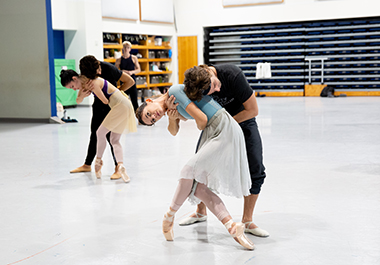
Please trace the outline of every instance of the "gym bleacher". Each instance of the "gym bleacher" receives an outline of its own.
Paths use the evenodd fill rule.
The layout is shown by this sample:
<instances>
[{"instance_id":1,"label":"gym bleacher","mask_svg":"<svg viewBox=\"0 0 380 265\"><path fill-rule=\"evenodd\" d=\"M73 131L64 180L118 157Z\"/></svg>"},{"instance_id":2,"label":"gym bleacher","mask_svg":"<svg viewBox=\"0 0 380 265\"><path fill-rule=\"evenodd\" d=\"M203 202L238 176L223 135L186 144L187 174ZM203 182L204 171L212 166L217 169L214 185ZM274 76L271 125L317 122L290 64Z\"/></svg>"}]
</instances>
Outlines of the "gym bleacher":
<instances>
[{"instance_id":1,"label":"gym bleacher","mask_svg":"<svg viewBox=\"0 0 380 265\"><path fill-rule=\"evenodd\" d=\"M214 64L232 63L240 67L245 74L249 83L255 91L303 92L305 84L325 84L331 86L338 90L372 91L376 90L380 91L380 81L379 77L380 63L379 51L380 47L380 18L359 19L281 24L205 28L205 64ZM260 62L270 62L272 77L268 79L256 79L256 65Z\"/></svg>"}]
</instances>

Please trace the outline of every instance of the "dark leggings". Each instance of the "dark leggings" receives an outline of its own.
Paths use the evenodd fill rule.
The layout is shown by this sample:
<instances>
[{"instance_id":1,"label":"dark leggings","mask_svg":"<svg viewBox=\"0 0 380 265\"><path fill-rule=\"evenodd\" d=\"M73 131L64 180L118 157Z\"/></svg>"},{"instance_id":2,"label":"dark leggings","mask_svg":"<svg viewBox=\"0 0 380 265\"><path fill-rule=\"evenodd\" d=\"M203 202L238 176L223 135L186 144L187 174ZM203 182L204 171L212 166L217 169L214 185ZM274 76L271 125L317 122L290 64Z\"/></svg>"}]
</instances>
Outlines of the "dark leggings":
<instances>
[{"instance_id":1,"label":"dark leggings","mask_svg":"<svg viewBox=\"0 0 380 265\"><path fill-rule=\"evenodd\" d=\"M262 143L255 117L251 119L243 122L239 124L241 127L244 134L247 152L247 155L252 184L250 191L251 194L259 194L261 190L261 187L264 182L265 176L266 178L265 168L263 164L263 154Z\"/></svg>"},{"instance_id":2,"label":"dark leggings","mask_svg":"<svg viewBox=\"0 0 380 265\"><path fill-rule=\"evenodd\" d=\"M126 94L130 96L130 100L131 100L135 113L138 107L138 103L137 90L136 85L133 85L132 87L125 91Z\"/></svg>"},{"instance_id":3,"label":"dark leggings","mask_svg":"<svg viewBox=\"0 0 380 265\"><path fill-rule=\"evenodd\" d=\"M86 166L87 165L91 165L96 155L97 147L97 138L96 133L98 129L110 110L110 108L108 105L104 104L96 97L94 97L94 102L92 106L91 134L86 158L85 161ZM112 156L116 167L117 163L114 153L113 148L110 142L110 133L111 132L107 133L106 137L111 149Z\"/></svg>"}]
</instances>

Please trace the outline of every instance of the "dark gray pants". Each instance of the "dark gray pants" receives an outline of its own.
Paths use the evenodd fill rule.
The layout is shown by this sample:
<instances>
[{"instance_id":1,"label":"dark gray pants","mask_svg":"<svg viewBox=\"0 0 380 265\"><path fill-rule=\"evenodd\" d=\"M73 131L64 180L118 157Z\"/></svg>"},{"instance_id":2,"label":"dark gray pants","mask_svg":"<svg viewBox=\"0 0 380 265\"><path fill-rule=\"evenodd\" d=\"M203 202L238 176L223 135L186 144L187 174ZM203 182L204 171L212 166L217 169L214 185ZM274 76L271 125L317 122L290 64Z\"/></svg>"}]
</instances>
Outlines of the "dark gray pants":
<instances>
[{"instance_id":1,"label":"dark gray pants","mask_svg":"<svg viewBox=\"0 0 380 265\"><path fill-rule=\"evenodd\" d=\"M252 184L250 191L251 194L259 194L261 190L261 187L264 182L265 176L266 178L265 168L263 164L263 158L262 143L261 138L255 118L250 119L239 124L241 127L244 134L247 152L247 155Z\"/></svg>"}]
</instances>

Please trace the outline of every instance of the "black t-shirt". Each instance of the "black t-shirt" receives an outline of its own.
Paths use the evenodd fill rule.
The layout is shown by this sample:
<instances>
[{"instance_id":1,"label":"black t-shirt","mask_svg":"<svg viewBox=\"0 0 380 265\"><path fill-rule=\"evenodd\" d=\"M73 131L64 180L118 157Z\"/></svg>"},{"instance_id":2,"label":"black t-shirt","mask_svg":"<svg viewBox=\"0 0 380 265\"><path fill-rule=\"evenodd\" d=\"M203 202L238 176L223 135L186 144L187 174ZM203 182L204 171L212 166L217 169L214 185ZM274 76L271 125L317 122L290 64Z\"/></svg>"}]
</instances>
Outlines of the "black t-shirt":
<instances>
[{"instance_id":1,"label":"black t-shirt","mask_svg":"<svg viewBox=\"0 0 380 265\"><path fill-rule=\"evenodd\" d=\"M122 74L122 71L121 71L114 66L114 65L107 62L100 62L101 69L102 69L100 77L106 80L116 87L117 87L117 82L120 78Z\"/></svg>"},{"instance_id":2,"label":"black t-shirt","mask_svg":"<svg viewBox=\"0 0 380 265\"><path fill-rule=\"evenodd\" d=\"M244 108L243 103L249 99L252 95L253 91L248 82L244 74L240 68L234 65L230 64L222 64L220 65L211 65L216 69L217 73L217 78L221 81L221 85L220 92L216 92L210 95L212 98L218 102L221 106L225 108L228 113L233 116L245 109Z\"/></svg>"}]
</instances>

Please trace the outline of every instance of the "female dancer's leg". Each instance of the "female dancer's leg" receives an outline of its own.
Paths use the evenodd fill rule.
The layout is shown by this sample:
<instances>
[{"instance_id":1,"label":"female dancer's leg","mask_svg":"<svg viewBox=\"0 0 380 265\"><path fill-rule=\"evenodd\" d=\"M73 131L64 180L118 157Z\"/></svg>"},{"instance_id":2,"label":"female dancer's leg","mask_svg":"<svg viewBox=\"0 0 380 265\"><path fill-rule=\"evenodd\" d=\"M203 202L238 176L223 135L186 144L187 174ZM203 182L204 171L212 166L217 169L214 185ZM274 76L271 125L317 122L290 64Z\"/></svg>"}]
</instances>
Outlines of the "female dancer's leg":
<instances>
[{"instance_id":1,"label":"female dancer's leg","mask_svg":"<svg viewBox=\"0 0 380 265\"><path fill-rule=\"evenodd\" d=\"M110 141L112 146L114 150L114 154L117 162L116 173L119 173L124 181L127 182L131 181L130 180L129 176L127 175L125 166L123 164L123 150L120 142L121 134L111 132Z\"/></svg>"},{"instance_id":2,"label":"female dancer's leg","mask_svg":"<svg viewBox=\"0 0 380 265\"><path fill-rule=\"evenodd\" d=\"M198 183L195 191L194 196L202 200L205 204L210 210L226 227L233 238L240 244L245 247L249 249L254 249L254 245L244 234L244 225L241 223L237 223L233 222L231 217L221 199L214 193L204 184ZM193 179L180 179L174 196L169 210L164 216L163 225L163 232L165 237L168 241L172 241L174 238L173 230L174 216L176 212L182 205L186 199L190 194L193 184Z\"/></svg>"}]
</instances>

